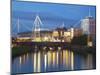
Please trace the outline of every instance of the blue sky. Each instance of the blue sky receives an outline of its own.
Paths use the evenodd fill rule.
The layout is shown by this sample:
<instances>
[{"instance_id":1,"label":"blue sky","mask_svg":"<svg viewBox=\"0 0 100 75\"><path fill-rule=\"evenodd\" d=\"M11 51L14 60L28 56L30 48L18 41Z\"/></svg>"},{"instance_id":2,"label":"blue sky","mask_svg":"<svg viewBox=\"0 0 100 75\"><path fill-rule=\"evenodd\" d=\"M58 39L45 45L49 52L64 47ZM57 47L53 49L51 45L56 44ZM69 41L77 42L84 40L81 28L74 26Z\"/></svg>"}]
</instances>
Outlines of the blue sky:
<instances>
[{"instance_id":1,"label":"blue sky","mask_svg":"<svg viewBox=\"0 0 100 75\"><path fill-rule=\"evenodd\" d=\"M36 15L38 14L40 17L42 21L43 25L42 24L41 28L52 29L53 29L62 25L63 22L65 25L65 27L69 28L69 27L74 25L76 23L81 19L84 18L89 15L89 8L90 10L91 17L92 15L95 19L96 17L96 7L94 6L89 6L79 5L63 4L46 3L28 2L22 2L16 1L12 1L12 32L17 32L17 21L19 17L20 21L20 32L31 31L32 27L33 27L33 23ZM79 24L76 26L78 27L81 25Z\"/></svg>"}]
</instances>

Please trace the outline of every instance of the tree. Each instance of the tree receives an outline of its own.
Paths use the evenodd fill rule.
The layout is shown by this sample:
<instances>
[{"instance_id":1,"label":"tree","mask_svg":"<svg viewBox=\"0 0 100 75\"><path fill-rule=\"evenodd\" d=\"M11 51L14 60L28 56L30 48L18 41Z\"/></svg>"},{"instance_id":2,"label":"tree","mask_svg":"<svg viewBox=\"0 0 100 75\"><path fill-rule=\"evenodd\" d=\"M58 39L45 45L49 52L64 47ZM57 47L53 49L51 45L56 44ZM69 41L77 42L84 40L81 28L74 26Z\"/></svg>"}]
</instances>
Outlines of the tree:
<instances>
[{"instance_id":1,"label":"tree","mask_svg":"<svg viewBox=\"0 0 100 75\"><path fill-rule=\"evenodd\" d=\"M71 44L76 45L87 45L87 35L82 35L78 37L74 37L71 42Z\"/></svg>"}]
</instances>

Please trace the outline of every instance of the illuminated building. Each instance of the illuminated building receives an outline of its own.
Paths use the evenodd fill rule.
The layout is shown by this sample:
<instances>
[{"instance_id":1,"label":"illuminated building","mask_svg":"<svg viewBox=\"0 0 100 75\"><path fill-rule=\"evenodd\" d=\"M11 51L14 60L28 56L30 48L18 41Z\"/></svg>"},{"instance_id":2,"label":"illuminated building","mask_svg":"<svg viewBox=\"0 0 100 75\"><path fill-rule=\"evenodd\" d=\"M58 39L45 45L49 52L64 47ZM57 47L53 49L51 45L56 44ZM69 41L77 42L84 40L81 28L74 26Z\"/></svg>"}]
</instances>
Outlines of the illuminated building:
<instances>
[{"instance_id":1,"label":"illuminated building","mask_svg":"<svg viewBox=\"0 0 100 75\"><path fill-rule=\"evenodd\" d=\"M65 31L64 34L65 40L64 38L65 42L70 42L71 40L71 32L69 31Z\"/></svg>"},{"instance_id":2,"label":"illuminated building","mask_svg":"<svg viewBox=\"0 0 100 75\"><path fill-rule=\"evenodd\" d=\"M19 35L18 39L19 43L21 41L29 41L42 42L71 42L71 41L75 35L77 37L82 35L82 29L76 28L71 27L70 29L66 29L65 27L61 28L57 28L53 30L43 29L41 29L39 33L40 33L40 37L38 38L39 37L35 38L34 34L33 36L32 33L33 32L24 32L17 34ZM32 35L32 39L31 40L31 35Z\"/></svg>"},{"instance_id":3,"label":"illuminated building","mask_svg":"<svg viewBox=\"0 0 100 75\"><path fill-rule=\"evenodd\" d=\"M59 36L58 31L53 31L52 37L53 36L54 37L58 37Z\"/></svg>"},{"instance_id":4,"label":"illuminated building","mask_svg":"<svg viewBox=\"0 0 100 75\"><path fill-rule=\"evenodd\" d=\"M81 21L81 27L83 31L83 34L95 34L95 25L96 27L95 19L92 17L87 17Z\"/></svg>"},{"instance_id":5,"label":"illuminated building","mask_svg":"<svg viewBox=\"0 0 100 75\"><path fill-rule=\"evenodd\" d=\"M92 16L88 16L90 17L87 17L81 21L81 26L83 34L89 35L88 36L88 41L87 41L89 46L95 45L95 40L96 42L95 36L96 32L95 28L96 30L96 21Z\"/></svg>"},{"instance_id":6,"label":"illuminated building","mask_svg":"<svg viewBox=\"0 0 100 75\"><path fill-rule=\"evenodd\" d=\"M72 40L74 36L74 28L71 27L70 29L70 33L71 35L70 36Z\"/></svg>"}]
</instances>

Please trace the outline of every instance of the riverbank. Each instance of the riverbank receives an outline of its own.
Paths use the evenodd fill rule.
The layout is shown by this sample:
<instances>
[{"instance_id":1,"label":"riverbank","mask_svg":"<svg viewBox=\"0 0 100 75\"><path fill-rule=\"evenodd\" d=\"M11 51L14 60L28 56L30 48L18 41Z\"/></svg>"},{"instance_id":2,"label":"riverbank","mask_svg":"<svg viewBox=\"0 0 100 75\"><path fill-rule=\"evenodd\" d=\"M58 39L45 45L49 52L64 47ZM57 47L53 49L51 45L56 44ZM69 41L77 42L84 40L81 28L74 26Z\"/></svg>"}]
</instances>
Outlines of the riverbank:
<instances>
[{"instance_id":1,"label":"riverbank","mask_svg":"<svg viewBox=\"0 0 100 75\"><path fill-rule=\"evenodd\" d=\"M19 46L17 47L18 46L12 48L12 58L14 58L23 54L28 53L26 52L31 52L29 47L27 46Z\"/></svg>"},{"instance_id":2,"label":"riverbank","mask_svg":"<svg viewBox=\"0 0 100 75\"><path fill-rule=\"evenodd\" d=\"M70 48L73 52L84 53L89 53L96 54L96 47L92 47L82 46L71 46Z\"/></svg>"},{"instance_id":3,"label":"riverbank","mask_svg":"<svg viewBox=\"0 0 100 75\"><path fill-rule=\"evenodd\" d=\"M56 51L56 49L52 50L49 48L47 48L44 50L41 48L43 50L37 49L32 48L34 47L26 46L16 46L12 48L12 58L14 58L18 56L22 55L26 53L35 52L42 51L51 51L49 50L53 51ZM70 50L74 52L85 54L89 53L96 54L96 47L92 47L80 46L70 46L70 48L63 49L65 48L59 50L66 50L66 49ZM58 49L57 48L57 50L58 50Z\"/></svg>"}]
</instances>

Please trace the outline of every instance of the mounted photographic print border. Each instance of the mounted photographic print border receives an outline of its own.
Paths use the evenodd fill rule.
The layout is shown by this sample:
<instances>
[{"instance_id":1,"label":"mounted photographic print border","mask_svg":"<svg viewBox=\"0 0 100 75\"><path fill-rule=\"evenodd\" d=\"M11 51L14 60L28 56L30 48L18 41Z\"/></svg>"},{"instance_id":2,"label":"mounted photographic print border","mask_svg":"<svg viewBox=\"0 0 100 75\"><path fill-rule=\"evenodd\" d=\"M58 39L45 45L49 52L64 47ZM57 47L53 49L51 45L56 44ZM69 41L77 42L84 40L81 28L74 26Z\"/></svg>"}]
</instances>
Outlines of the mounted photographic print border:
<instances>
[{"instance_id":1,"label":"mounted photographic print border","mask_svg":"<svg viewBox=\"0 0 100 75\"><path fill-rule=\"evenodd\" d=\"M11 63L11 73L14 74L18 74L37 73L55 72L64 71L70 71L83 70L87 70L96 69L96 6L89 5L67 4L38 2L29 2L12 0L11 5L11 58L12 56Z\"/></svg>"}]
</instances>

